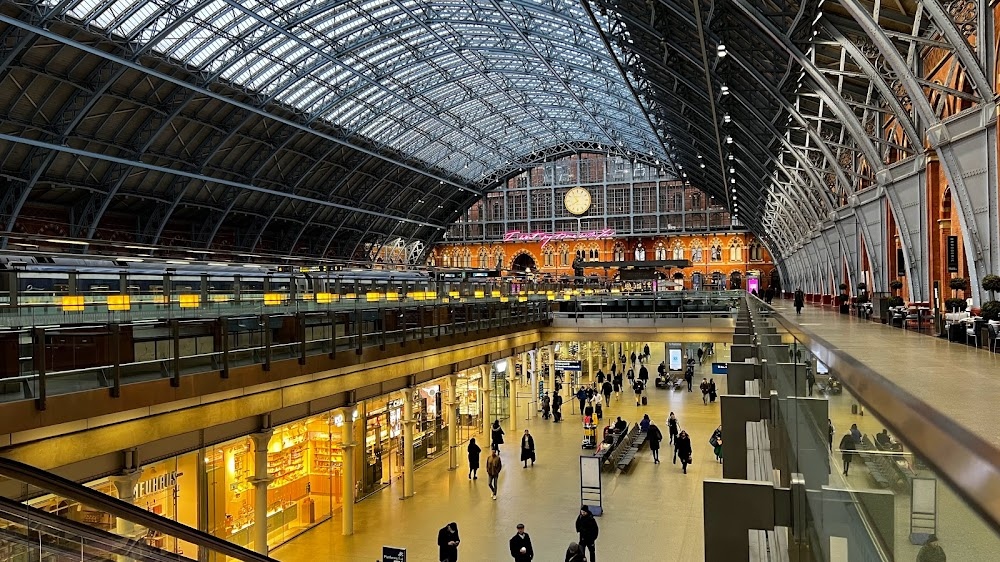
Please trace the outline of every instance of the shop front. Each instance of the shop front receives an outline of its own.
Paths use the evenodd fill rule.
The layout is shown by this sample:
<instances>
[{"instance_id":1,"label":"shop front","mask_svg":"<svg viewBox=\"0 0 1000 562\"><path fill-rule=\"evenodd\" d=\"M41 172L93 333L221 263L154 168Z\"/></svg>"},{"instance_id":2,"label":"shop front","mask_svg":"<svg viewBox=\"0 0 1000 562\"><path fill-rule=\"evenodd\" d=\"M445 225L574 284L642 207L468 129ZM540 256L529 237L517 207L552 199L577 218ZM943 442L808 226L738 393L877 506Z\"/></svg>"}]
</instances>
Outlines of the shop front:
<instances>
[{"instance_id":1,"label":"shop front","mask_svg":"<svg viewBox=\"0 0 1000 562\"><path fill-rule=\"evenodd\" d=\"M475 434L479 432L482 426L482 415L480 385L482 376L479 369L474 369L458 373L456 380L456 394L455 398L456 404L456 443L465 443Z\"/></svg>"}]
</instances>

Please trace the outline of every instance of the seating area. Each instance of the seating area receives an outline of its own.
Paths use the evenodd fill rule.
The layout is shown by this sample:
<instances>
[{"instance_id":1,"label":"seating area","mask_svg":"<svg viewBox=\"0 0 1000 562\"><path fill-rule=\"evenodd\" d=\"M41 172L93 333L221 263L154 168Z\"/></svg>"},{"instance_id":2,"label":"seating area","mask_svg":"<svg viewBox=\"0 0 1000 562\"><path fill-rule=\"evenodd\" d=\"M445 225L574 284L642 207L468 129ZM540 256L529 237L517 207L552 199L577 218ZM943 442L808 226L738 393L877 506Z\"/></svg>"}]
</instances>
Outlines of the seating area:
<instances>
[{"instance_id":1,"label":"seating area","mask_svg":"<svg viewBox=\"0 0 1000 562\"><path fill-rule=\"evenodd\" d=\"M870 438L868 434L863 435L859 456L867 468L873 480L881 487L897 489L904 491L909 491L911 480L916 476L914 472L903 459L897 459L894 455L883 454L890 451L881 450Z\"/></svg>"},{"instance_id":2,"label":"seating area","mask_svg":"<svg viewBox=\"0 0 1000 562\"><path fill-rule=\"evenodd\" d=\"M603 444L595 454L601 458L601 465L602 469L616 468L624 473L634 459L639 449L646 440L646 432L641 432L638 424L632 424L625 432L613 432L609 434L613 440L611 444Z\"/></svg>"}]
</instances>

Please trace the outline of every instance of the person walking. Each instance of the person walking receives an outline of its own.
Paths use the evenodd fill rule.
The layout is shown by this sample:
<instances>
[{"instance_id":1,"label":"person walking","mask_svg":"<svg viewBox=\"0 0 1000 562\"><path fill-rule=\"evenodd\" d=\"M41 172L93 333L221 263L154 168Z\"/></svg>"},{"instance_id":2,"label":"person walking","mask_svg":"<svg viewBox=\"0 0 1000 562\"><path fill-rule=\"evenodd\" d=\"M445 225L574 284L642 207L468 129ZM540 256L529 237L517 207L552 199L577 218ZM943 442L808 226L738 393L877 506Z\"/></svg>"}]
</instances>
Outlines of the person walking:
<instances>
[{"instance_id":1,"label":"person walking","mask_svg":"<svg viewBox=\"0 0 1000 562\"><path fill-rule=\"evenodd\" d=\"M853 459L854 453L853 451L856 450L856 442L851 433L845 434L840 443L839 447L842 453L842 459L844 468L843 475L847 476L849 472L849 466Z\"/></svg>"},{"instance_id":2,"label":"person walking","mask_svg":"<svg viewBox=\"0 0 1000 562\"><path fill-rule=\"evenodd\" d=\"M693 387L694 369L693 365L688 365L686 369L684 377L687 383L688 392L693 392Z\"/></svg>"},{"instance_id":3,"label":"person walking","mask_svg":"<svg viewBox=\"0 0 1000 562\"><path fill-rule=\"evenodd\" d=\"M606 406L610 406L610 399L611 395L614 390L613 385L610 380L605 380L602 385L601 388L605 403Z\"/></svg>"},{"instance_id":4,"label":"person walking","mask_svg":"<svg viewBox=\"0 0 1000 562\"><path fill-rule=\"evenodd\" d=\"M682 429L675 440L675 465L677 457L680 457L682 465L683 473L686 474L687 467L692 461L692 447L690 439L686 431Z\"/></svg>"},{"instance_id":5,"label":"person walking","mask_svg":"<svg viewBox=\"0 0 1000 562\"><path fill-rule=\"evenodd\" d=\"M598 384L602 384L605 380L605 375L602 369L599 368L596 375L596 379Z\"/></svg>"},{"instance_id":6,"label":"person walking","mask_svg":"<svg viewBox=\"0 0 1000 562\"><path fill-rule=\"evenodd\" d=\"M939 543L936 534L932 533L928 537L918 553L916 562L946 562L946 555Z\"/></svg>"},{"instance_id":7,"label":"person walking","mask_svg":"<svg viewBox=\"0 0 1000 562\"><path fill-rule=\"evenodd\" d=\"M707 378L703 378L703 380L700 384L700 389L703 395L703 404L708 404L708 396L710 388Z\"/></svg>"},{"instance_id":8,"label":"person walking","mask_svg":"<svg viewBox=\"0 0 1000 562\"><path fill-rule=\"evenodd\" d=\"M636 402L636 406L641 406L641 403L643 387L642 381L636 380L633 384L633 389L635 394Z\"/></svg>"},{"instance_id":9,"label":"person walking","mask_svg":"<svg viewBox=\"0 0 1000 562\"><path fill-rule=\"evenodd\" d=\"M630 355L630 361L633 369L635 366L637 357L635 352L633 350Z\"/></svg>"},{"instance_id":10,"label":"person walking","mask_svg":"<svg viewBox=\"0 0 1000 562\"><path fill-rule=\"evenodd\" d=\"M492 499L496 501L497 495L497 491L498 477L502 469L502 461L497 450L493 450L492 453L487 462L486 468L489 479L489 486L492 492Z\"/></svg>"},{"instance_id":11,"label":"person walking","mask_svg":"<svg viewBox=\"0 0 1000 562\"><path fill-rule=\"evenodd\" d=\"M832 453L832 446L834 439L835 433L835 429L831 419L828 418L828 440L830 452Z\"/></svg>"},{"instance_id":12,"label":"person walking","mask_svg":"<svg viewBox=\"0 0 1000 562\"><path fill-rule=\"evenodd\" d=\"M709 379L709 399L710 403L714 403L717 398L717 386L713 379Z\"/></svg>"},{"instance_id":13,"label":"person walking","mask_svg":"<svg viewBox=\"0 0 1000 562\"><path fill-rule=\"evenodd\" d=\"M517 526L517 533L509 540L510 553L515 562L530 562L534 555L530 537L525 531L525 525L520 522Z\"/></svg>"},{"instance_id":14,"label":"person walking","mask_svg":"<svg viewBox=\"0 0 1000 562\"><path fill-rule=\"evenodd\" d=\"M816 380L815 376L810 366L806 365L806 373L805 377L807 385L808 396L813 396L813 388L815 384Z\"/></svg>"},{"instance_id":15,"label":"person walking","mask_svg":"<svg viewBox=\"0 0 1000 562\"><path fill-rule=\"evenodd\" d=\"M471 438L467 448L469 467L469 479L478 479L477 472L480 466L480 458L481 448L476 443L475 438Z\"/></svg>"},{"instance_id":16,"label":"person walking","mask_svg":"<svg viewBox=\"0 0 1000 562\"><path fill-rule=\"evenodd\" d=\"M596 562L596 541L598 537L599 531L598 525L596 519L590 511L589 506L582 506L576 522L576 529L580 536L579 544L581 548L589 550L589 562Z\"/></svg>"},{"instance_id":17,"label":"person walking","mask_svg":"<svg viewBox=\"0 0 1000 562\"><path fill-rule=\"evenodd\" d=\"M585 404L587 397L586 390L581 385L576 393L576 397L579 402L579 408L582 416L584 410Z\"/></svg>"},{"instance_id":18,"label":"person walking","mask_svg":"<svg viewBox=\"0 0 1000 562\"><path fill-rule=\"evenodd\" d=\"M541 407L543 418L544 420L548 420L550 415L550 397L546 394L542 396L541 403Z\"/></svg>"},{"instance_id":19,"label":"person walking","mask_svg":"<svg viewBox=\"0 0 1000 562\"><path fill-rule=\"evenodd\" d=\"M503 439L504 431L500 425L499 420L495 420L492 426L491 431L491 449L495 451L499 451L499 445L504 444L504 437Z\"/></svg>"},{"instance_id":20,"label":"person walking","mask_svg":"<svg viewBox=\"0 0 1000 562\"><path fill-rule=\"evenodd\" d=\"M660 443L663 438L662 434L658 427L651 422L647 431L647 440L649 444L649 447L652 453L654 464L659 464L659 455Z\"/></svg>"},{"instance_id":21,"label":"person walking","mask_svg":"<svg viewBox=\"0 0 1000 562\"><path fill-rule=\"evenodd\" d=\"M595 409L594 412L596 416L598 422L602 420L603 416L603 409L600 400L598 400L595 405Z\"/></svg>"},{"instance_id":22,"label":"person walking","mask_svg":"<svg viewBox=\"0 0 1000 562\"><path fill-rule=\"evenodd\" d=\"M642 381L644 385L648 385L649 373L647 367L644 365L639 368L638 378Z\"/></svg>"},{"instance_id":23,"label":"person walking","mask_svg":"<svg viewBox=\"0 0 1000 562\"><path fill-rule=\"evenodd\" d=\"M561 396L554 392L554 394L552 401L552 411L553 419L554 423L560 422L562 415L561 409L563 401Z\"/></svg>"},{"instance_id":24,"label":"person walking","mask_svg":"<svg viewBox=\"0 0 1000 562\"><path fill-rule=\"evenodd\" d=\"M643 418L640 421L640 432L647 432L651 424L651 420L648 414L644 414Z\"/></svg>"},{"instance_id":25,"label":"person walking","mask_svg":"<svg viewBox=\"0 0 1000 562\"><path fill-rule=\"evenodd\" d=\"M457 562L458 558L458 547L460 540L457 527L457 523L453 522L440 529L438 534L439 560L442 562Z\"/></svg>"},{"instance_id":26,"label":"person walking","mask_svg":"<svg viewBox=\"0 0 1000 562\"><path fill-rule=\"evenodd\" d=\"M797 288L794 294L794 306L797 315L801 315L801 310L804 305L804 294L800 288Z\"/></svg>"},{"instance_id":27,"label":"person walking","mask_svg":"<svg viewBox=\"0 0 1000 562\"><path fill-rule=\"evenodd\" d=\"M533 436L530 435L529 430L525 429L524 434L522 437L521 446L521 460L524 464L524 468L527 468L528 459L530 460L533 467L535 460L535 446Z\"/></svg>"},{"instance_id":28,"label":"person walking","mask_svg":"<svg viewBox=\"0 0 1000 562\"><path fill-rule=\"evenodd\" d=\"M667 420L668 429L669 437L669 444L673 445L678 434L679 428L678 420L673 412L671 412ZM674 461L676 464L676 453L674 456Z\"/></svg>"},{"instance_id":29,"label":"person walking","mask_svg":"<svg viewBox=\"0 0 1000 562\"><path fill-rule=\"evenodd\" d=\"M571 542L567 550L565 558L565 562L586 562L586 557L585 559L584 553L579 544L575 542Z\"/></svg>"},{"instance_id":30,"label":"person walking","mask_svg":"<svg viewBox=\"0 0 1000 562\"><path fill-rule=\"evenodd\" d=\"M649 344L645 344L643 348L643 353L644 357L648 360L650 353L650 349L648 345Z\"/></svg>"},{"instance_id":31,"label":"person walking","mask_svg":"<svg viewBox=\"0 0 1000 562\"><path fill-rule=\"evenodd\" d=\"M704 350L700 345L697 351L698 364L701 365L703 362Z\"/></svg>"},{"instance_id":32,"label":"person walking","mask_svg":"<svg viewBox=\"0 0 1000 562\"><path fill-rule=\"evenodd\" d=\"M620 373L615 375L613 381L613 389L616 399L620 397L620 395L622 384L622 377Z\"/></svg>"},{"instance_id":33,"label":"person walking","mask_svg":"<svg viewBox=\"0 0 1000 562\"><path fill-rule=\"evenodd\" d=\"M720 425L713 433L710 439L710 445L713 447L713 451L719 463L723 463L723 451L722 447L723 443L722 436L722 426Z\"/></svg>"}]
</instances>

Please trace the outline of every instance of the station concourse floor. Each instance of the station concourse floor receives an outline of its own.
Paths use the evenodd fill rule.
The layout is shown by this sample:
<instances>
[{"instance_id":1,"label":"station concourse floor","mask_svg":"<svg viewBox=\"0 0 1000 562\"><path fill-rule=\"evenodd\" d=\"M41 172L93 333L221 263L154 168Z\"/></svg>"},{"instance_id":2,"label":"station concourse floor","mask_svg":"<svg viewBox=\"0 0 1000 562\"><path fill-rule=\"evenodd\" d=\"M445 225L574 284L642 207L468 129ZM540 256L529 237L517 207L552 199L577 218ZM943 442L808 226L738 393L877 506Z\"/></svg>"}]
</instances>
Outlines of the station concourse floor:
<instances>
[{"instance_id":1,"label":"station concourse floor","mask_svg":"<svg viewBox=\"0 0 1000 562\"><path fill-rule=\"evenodd\" d=\"M791 300L774 300L774 309L857 359L900 387L995 446L1000 447L1000 419L995 415L1000 386L1000 354L929 335L926 328L921 332L900 329L842 314L832 309L814 305L805 305L800 316L796 316Z\"/></svg>"},{"instance_id":2,"label":"station concourse floor","mask_svg":"<svg viewBox=\"0 0 1000 562\"><path fill-rule=\"evenodd\" d=\"M565 399L563 423L542 420L540 415L527 422L520 406L516 432L507 430L501 452L503 463L497 501L492 501L484 464L490 448L487 440L476 438L483 450L478 480L469 480L465 445L459 446L459 469L450 472L446 455L415 470L415 496L400 501L402 488L399 481L355 505L355 535L342 537L340 514L271 551L271 556L284 562L380 561L382 545L406 547L409 561L437 561L436 532L449 522L457 522L462 542L459 550L460 560L485 561L510 561L508 542L519 522L526 524L538 561L563 560L569 542L579 540L574 525L580 508L579 455L593 452L582 448L582 418ZM697 386L703 377L711 377L711 361L725 362L729 360L728 348L716 343L716 354L697 367L693 392L648 388L648 406L637 407L631 390L612 400L600 427L620 416L631 424L639 421L646 412L667 437L666 418L672 410L691 436L694 462L683 475L680 463L671 465L672 449L665 441L660 450L661 464L655 465L648 447L642 449L627 473L602 472L604 516L598 518L597 559L608 561L677 560L702 560L704 556L702 479L722 477L722 465L717 463L707 439L720 423L720 402L704 406ZM527 428L534 437L538 463L525 469L519 459L520 436ZM650 386L665 352L662 344L650 344ZM726 392L724 376L715 378L720 396Z\"/></svg>"}]
</instances>

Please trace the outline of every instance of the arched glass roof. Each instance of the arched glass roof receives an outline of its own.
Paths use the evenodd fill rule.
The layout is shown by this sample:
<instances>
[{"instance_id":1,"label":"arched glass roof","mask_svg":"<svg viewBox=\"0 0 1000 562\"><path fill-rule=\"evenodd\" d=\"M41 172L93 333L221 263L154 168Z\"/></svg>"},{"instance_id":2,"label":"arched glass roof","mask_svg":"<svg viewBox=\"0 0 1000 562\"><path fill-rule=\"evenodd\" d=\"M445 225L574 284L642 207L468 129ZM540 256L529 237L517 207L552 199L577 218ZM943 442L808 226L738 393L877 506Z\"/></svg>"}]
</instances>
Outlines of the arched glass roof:
<instances>
[{"instance_id":1,"label":"arched glass roof","mask_svg":"<svg viewBox=\"0 0 1000 562\"><path fill-rule=\"evenodd\" d=\"M149 50L302 112L312 120L320 120L475 183L505 164L548 147L589 142L667 160L660 144L586 12L576 0L525 2L514 0L439 0L427 3L410 0L187 0L80 0L61 3L66 16L119 37L145 51Z\"/></svg>"}]
</instances>

